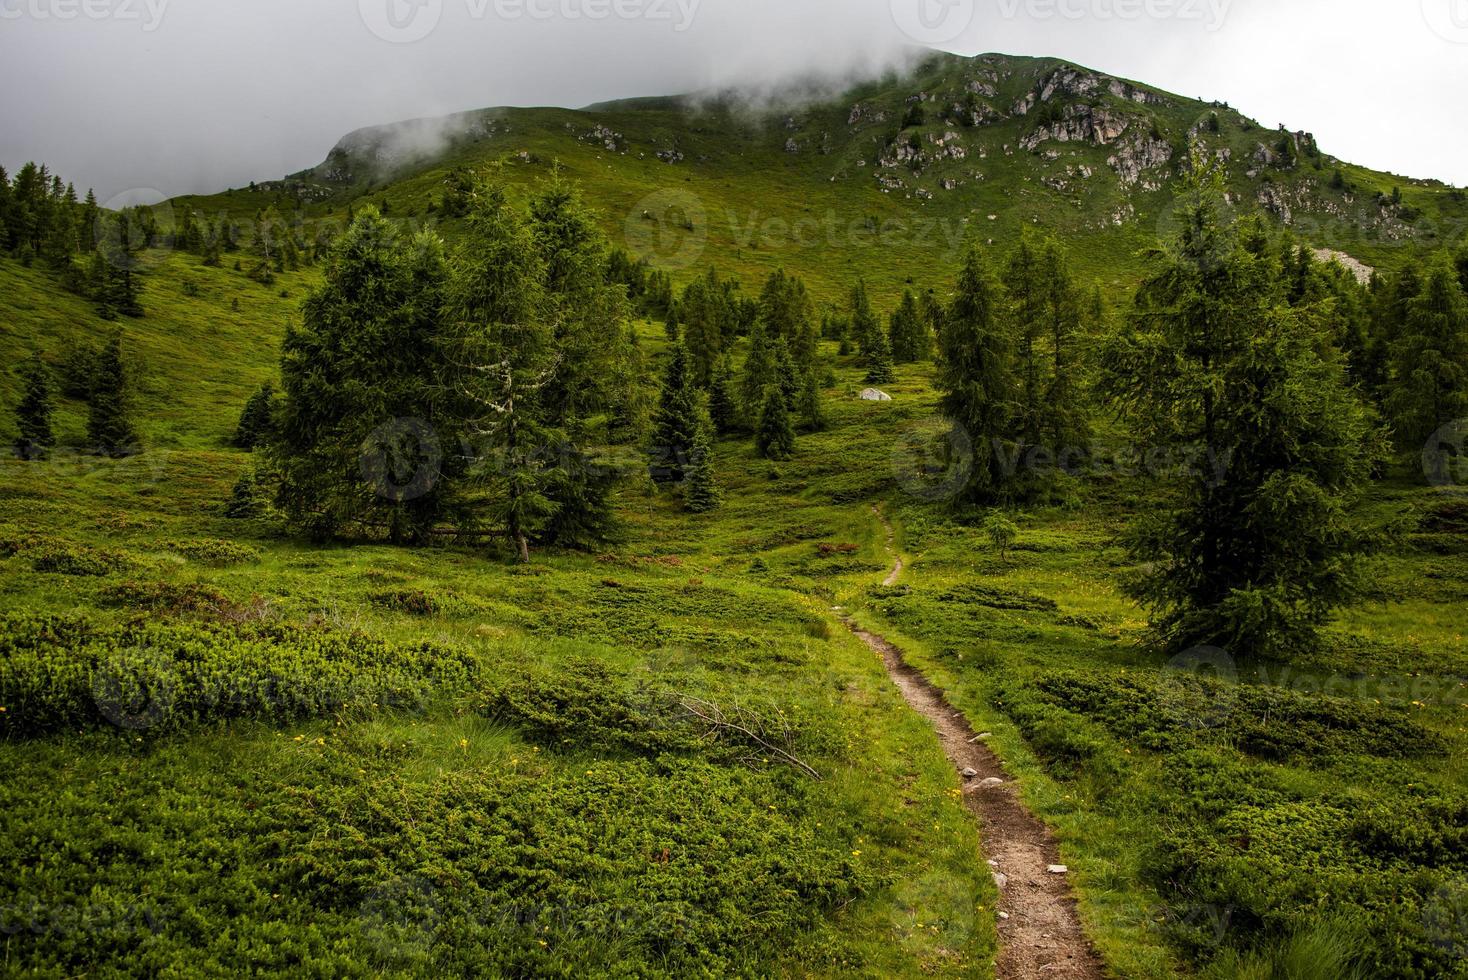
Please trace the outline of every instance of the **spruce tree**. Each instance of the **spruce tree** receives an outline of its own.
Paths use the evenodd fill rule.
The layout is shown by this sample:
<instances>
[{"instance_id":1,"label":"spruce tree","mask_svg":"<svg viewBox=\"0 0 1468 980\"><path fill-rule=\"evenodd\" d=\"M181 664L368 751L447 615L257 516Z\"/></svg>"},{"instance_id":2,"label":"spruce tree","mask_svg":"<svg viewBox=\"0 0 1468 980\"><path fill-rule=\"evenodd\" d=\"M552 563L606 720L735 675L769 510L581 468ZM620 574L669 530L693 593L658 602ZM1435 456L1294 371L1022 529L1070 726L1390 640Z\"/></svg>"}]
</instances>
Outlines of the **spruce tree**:
<instances>
[{"instance_id":1,"label":"spruce tree","mask_svg":"<svg viewBox=\"0 0 1468 980\"><path fill-rule=\"evenodd\" d=\"M257 389L247 401L241 413L233 439L233 444L240 448L252 450L269 439L274 431L274 387L267 381Z\"/></svg>"},{"instance_id":2,"label":"spruce tree","mask_svg":"<svg viewBox=\"0 0 1468 980\"><path fill-rule=\"evenodd\" d=\"M721 361L719 370L713 379L709 392L708 410L715 434L722 436L737 432L740 426L740 413L734 396L732 369L727 358Z\"/></svg>"},{"instance_id":3,"label":"spruce tree","mask_svg":"<svg viewBox=\"0 0 1468 980\"><path fill-rule=\"evenodd\" d=\"M806 378L800 393L800 413L808 430L812 432L824 431L827 425L820 384L815 374L811 373Z\"/></svg>"},{"instance_id":4,"label":"spruce tree","mask_svg":"<svg viewBox=\"0 0 1468 980\"><path fill-rule=\"evenodd\" d=\"M481 471L492 501L492 516L508 538L519 562L529 563L531 540L540 537L556 516L559 506L554 494L566 476L559 471L564 460L575 453L574 443L557 426L544 396L553 383L560 363L553 317L561 302L546 294L545 249L537 248L530 231L511 207L501 186L486 183L475 196L467 221L469 229L452 282L450 306L457 330L455 359L470 406L472 438L480 445Z\"/></svg>"},{"instance_id":5,"label":"spruce tree","mask_svg":"<svg viewBox=\"0 0 1468 980\"><path fill-rule=\"evenodd\" d=\"M1170 498L1140 518L1127 536L1131 554L1144 568L1126 588L1151 611L1156 635L1169 650L1213 644L1240 656L1281 657L1308 649L1330 612L1359 594L1359 563L1369 537L1349 515L1349 508L1365 483L1385 441L1346 382L1343 361L1314 317L1289 307L1280 291L1278 266L1242 247L1217 217L1218 178L1197 175L1188 205L1181 213L1182 235L1153 256L1155 270L1138 291L1135 322L1107 347L1103 388L1128 420L1143 450L1162 448L1189 463L1181 473L1166 474Z\"/></svg>"},{"instance_id":6,"label":"spruce tree","mask_svg":"<svg viewBox=\"0 0 1468 980\"><path fill-rule=\"evenodd\" d=\"M717 507L721 499L713 469L713 442L710 432L712 422L705 416L698 425L690 453L690 460L686 472L684 503L688 510L695 513L705 513Z\"/></svg>"},{"instance_id":7,"label":"spruce tree","mask_svg":"<svg viewBox=\"0 0 1468 980\"><path fill-rule=\"evenodd\" d=\"M905 290L899 307L892 315L889 322L889 339L894 363L910 363L925 360L931 355L931 335L926 321L916 299L910 290Z\"/></svg>"},{"instance_id":8,"label":"spruce tree","mask_svg":"<svg viewBox=\"0 0 1468 980\"><path fill-rule=\"evenodd\" d=\"M1445 256L1440 256L1429 268L1419 294L1408 303L1403 329L1390 348L1391 377L1388 383L1387 408L1398 436L1399 448L1414 453L1442 426L1468 416L1468 299L1459 283L1455 269Z\"/></svg>"},{"instance_id":9,"label":"spruce tree","mask_svg":"<svg viewBox=\"0 0 1468 980\"><path fill-rule=\"evenodd\" d=\"M18 436L15 446L16 455L25 460L44 459L55 443L51 426L51 420L54 407L50 371L39 354L35 354L23 366L21 371L24 392L16 413Z\"/></svg>"},{"instance_id":10,"label":"spruce tree","mask_svg":"<svg viewBox=\"0 0 1468 980\"><path fill-rule=\"evenodd\" d=\"M758 420L756 436L756 450L759 457L775 460L788 459L794 451L795 435L791 422L785 396L780 386L776 384L769 386Z\"/></svg>"},{"instance_id":11,"label":"spruce tree","mask_svg":"<svg viewBox=\"0 0 1468 980\"><path fill-rule=\"evenodd\" d=\"M114 333L100 351L96 364L96 373L91 386L87 427L88 441L95 454L119 458L139 452L139 441L130 420L128 387L121 349L121 334Z\"/></svg>"},{"instance_id":12,"label":"spruce tree","mask_svg":"<svg viewBox=\"0 0 1468 980\"><path fill-rule=\"evenodd\" d=\"M871 366L871 358L879 343L884 342L883 332L870 303L864 281L859 279L851 294L849 336L856 344L866 366Z\"/></svg>"},{"instance_id":13,"label":"spruce tree","mask_svg":"<svg viewBox=\"0 0 1468 980\"><path fill-rule=\"evenodd\" d=\"M102 287L104 295L102 301L104 308L129 317L141 317L144 312L140 302L139 263L138 256L142 249L138 228L135 227L132 209L124 209L115 216L113 223L116 233L107 243L105 262L106 276Z\"/></svg>"},{"instance_id":14,"label":"spruce tree","mask_svg":"<svg viewBox=\"0 0 1468 980\"><path fill-rule=\"evenodd\" d=\"M872 343L866 352L866 359L869 366L869 371L865 378L865 383L874 385L891 384L895 379L893 369L891 349L884 333L879 328L874 334Z\"/></svg>"},{"instance_id":15,"label":"spruce tree","mask_svg":"<svg viewBox=\"0 0 1468 980\"><path fill-rule=\"evenodd\" d=\"M678 483L684 480L698 426L698 403L695 389L691 382L688 352L681 344L674 349L665 374L659 404L653 420L654 431L650 450L652 461L651 473L655 481L661 483Z\"/></svg>"},{"instance_id":16,"label":"spruce tree","mask_svg":"<svg viewBox=\"0 0 1468 980\"><path fill-rule=\"evenodd\" d=\"M971 447L973 467L968 480L955 499L955 503L992 502L1005 493L1014 475L1003 464L1011 449L1012 376L1010 362L1012 343L997 287L977 247L971 247L965 258L953 303L944 315L944 327L939 336L940 359L936 385L941 392L940 412L958 429L952 445Z\"/></svg>"},{"instance_id":17,"label":"spruce tree","mask_svg":"<svg viewBox=\"0 0 1468 980\"><path fill-rule=\"evenodd\" d=\"M767 387L779 382L779 368L775 346L768 336L761 321L757 321L749 339L750 349L744 363L739 392L740 400L747 418L758 420Z\"/></svg>"},{"instance_id":18,"label":"spruce tree","mask_svg":"<svg viewBox=\"0 0 1468 980\"><path fill-rule=\"evenodd\" d=\"M278 502L290 522L314 538L325 539L350 531L386 536L395 543L424 543L436 524L459 514L464 488L464 414L445 317L447 265L442 243L430 233L404 239L375 209L365 208L334 245L326 261L322 282L303 303L301 322L288 328L282 347L280 379L284 390L270 451L281 481Z\"/></svg>"}]
</instances>

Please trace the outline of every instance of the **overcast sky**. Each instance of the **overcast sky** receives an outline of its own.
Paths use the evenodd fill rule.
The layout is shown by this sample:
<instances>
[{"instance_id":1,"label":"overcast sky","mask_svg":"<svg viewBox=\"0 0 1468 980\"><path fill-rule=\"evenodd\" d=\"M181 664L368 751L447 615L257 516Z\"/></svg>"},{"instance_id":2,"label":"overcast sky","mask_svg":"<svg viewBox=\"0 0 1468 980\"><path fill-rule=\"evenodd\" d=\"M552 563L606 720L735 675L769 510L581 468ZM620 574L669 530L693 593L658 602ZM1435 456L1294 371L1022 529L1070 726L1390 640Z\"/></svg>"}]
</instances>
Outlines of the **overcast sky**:
<instances>
[{"instance_id":1,"label":"overcast sky","mask_svg":"<svg viewBox=\"0 0 1468 980\"><path fill-rule=\"evenodd\" d=\"M495 105L580 105L611 98L690 91L710 86L770 80L807 70L837 72L888 62L915 39L965 54L989 51L1056 56L1191 96L1226 101L1264 123L1314 131L1326 153L1376 168L1468 185L1468 134L1462 100L1468 89L1468 0L0 0L0 163L11 169L34 157L107 200L120 192L145 188L171 194L212 190L282 175L319 163L341 135L360 126Z\"/></svg>"}]
</instances>

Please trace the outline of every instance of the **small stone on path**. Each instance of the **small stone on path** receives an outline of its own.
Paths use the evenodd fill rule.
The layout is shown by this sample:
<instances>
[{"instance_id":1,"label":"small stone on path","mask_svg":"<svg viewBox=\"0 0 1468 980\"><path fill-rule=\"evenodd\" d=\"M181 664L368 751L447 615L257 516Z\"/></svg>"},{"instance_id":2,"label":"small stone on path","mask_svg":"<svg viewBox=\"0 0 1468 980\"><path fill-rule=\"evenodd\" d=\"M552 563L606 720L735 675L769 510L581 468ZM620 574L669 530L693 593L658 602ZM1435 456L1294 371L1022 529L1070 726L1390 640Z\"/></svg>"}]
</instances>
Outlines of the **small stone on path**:
<instances>
[{"instance_id":1,"label":"small stone on path","mask_svg":"<svg viewBox=\"0 0 1468 980\"><path fill-rule=\"evenodd\" d=\"M971 767L967 767L962 772L963 777L969 779L976 777L978 774L977 770L976 770Z\"/></svg>"},{"instance_id":2,"label":"small stone on path","mask_svg":"<svg viewBox=\"0 0 1468 980\"><path fill-rule=\"evenodd\" d=\"M1063 875L1068 873L1068 867L1064 865L1049 865L1047 869L1049 874Z\"/></svg>"}]
</instances>

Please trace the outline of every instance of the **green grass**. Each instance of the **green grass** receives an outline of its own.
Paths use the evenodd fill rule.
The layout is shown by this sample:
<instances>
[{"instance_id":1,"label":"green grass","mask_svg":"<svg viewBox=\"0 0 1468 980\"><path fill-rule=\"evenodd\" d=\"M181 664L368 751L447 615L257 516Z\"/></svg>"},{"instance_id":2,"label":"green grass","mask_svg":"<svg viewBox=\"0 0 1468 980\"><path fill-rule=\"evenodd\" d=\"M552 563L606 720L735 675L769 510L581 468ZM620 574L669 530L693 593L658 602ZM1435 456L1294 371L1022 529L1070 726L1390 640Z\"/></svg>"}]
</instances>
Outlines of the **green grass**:
<instances>
[{"instance_id":1,"label":"green grass","mask_svg":"<svg viewBox=\"0 0 1468 980\"><path fill-rule=\"evenodd\" d=\"M17 775L3 789L5 958L43 974L85 971L234 973L241 969L354 975L496 969L539 976L563 971L682 975L697 968L728 975L983 975L994 954L993 891L953 773L923 721L909 713L868 650L834 623L821 590L791 589L782 569L789 561L811 580L864 579L881 561L863 511L811 492L804 475L774 480L732 443L721 466L736 504L712 517L689 519L667 498L626 497L627 537L600 556L549 554L525 571L495 552L306 546L216 515L246 457L229 451L162 450L56 479L47 468L0 462L0 584L8 610L84 621L90 647L57 636L45 675L18 659L3 687L14 696L28 676L75 677L47 701L11 697L0 763ZM282 653L247 646L245 637L290 626L324 638L362 635L399 650L422 642L467 658L473 673L436 681L435 695L373 706L360 698L300 715L284 692L237 715L182 710L217 665L194 652L201 636L236 637L234 685ZM107 652L137 648L166 663L169 722L132 710L118 729L102 676L152 677ZM691 696L761 729L823 776L817 783L735 734L711 739L674 707ZM36 569L40 553L109 557L98 575ZM822 560L816 541L864 541L855 559ZM782 512L759 507L739 470L789 504Z\"/></svg>"}]
</instances>

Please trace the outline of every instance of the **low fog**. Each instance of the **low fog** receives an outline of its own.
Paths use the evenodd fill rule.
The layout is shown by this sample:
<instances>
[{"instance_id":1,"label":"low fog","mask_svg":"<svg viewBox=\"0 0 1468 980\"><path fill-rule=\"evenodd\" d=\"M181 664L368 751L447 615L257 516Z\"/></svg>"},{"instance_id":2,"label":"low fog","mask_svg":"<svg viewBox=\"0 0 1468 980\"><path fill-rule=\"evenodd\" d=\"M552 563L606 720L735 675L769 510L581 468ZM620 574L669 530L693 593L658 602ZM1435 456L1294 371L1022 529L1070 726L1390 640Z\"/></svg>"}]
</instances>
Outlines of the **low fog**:
<instances>
[{"instance_id":1,"label":"low fog","mask_svg":"<svg viewBox=\"0 0 1468 980\"><path fill-rule=\"evenodd\" d=\"M965 55L988 51L1057 56L1191 96L1226 101L1266 124L1312 130L1325 151L1353 162L1410 175L1468 184L1468 131L1442 109L1468 88L1468 23L1450 0L983 0L685 0L258 0L228 4L202 0L0 0L0 163L11 169L33 157L106 200L125 192L130 200L220 189L284 175L319 163L340 137L359 127L497 105L582 105L609 99L742 86L767 94L794 78L836 80L898 64L911 53L916 38Z\"/></svg>"}]
</instances>

